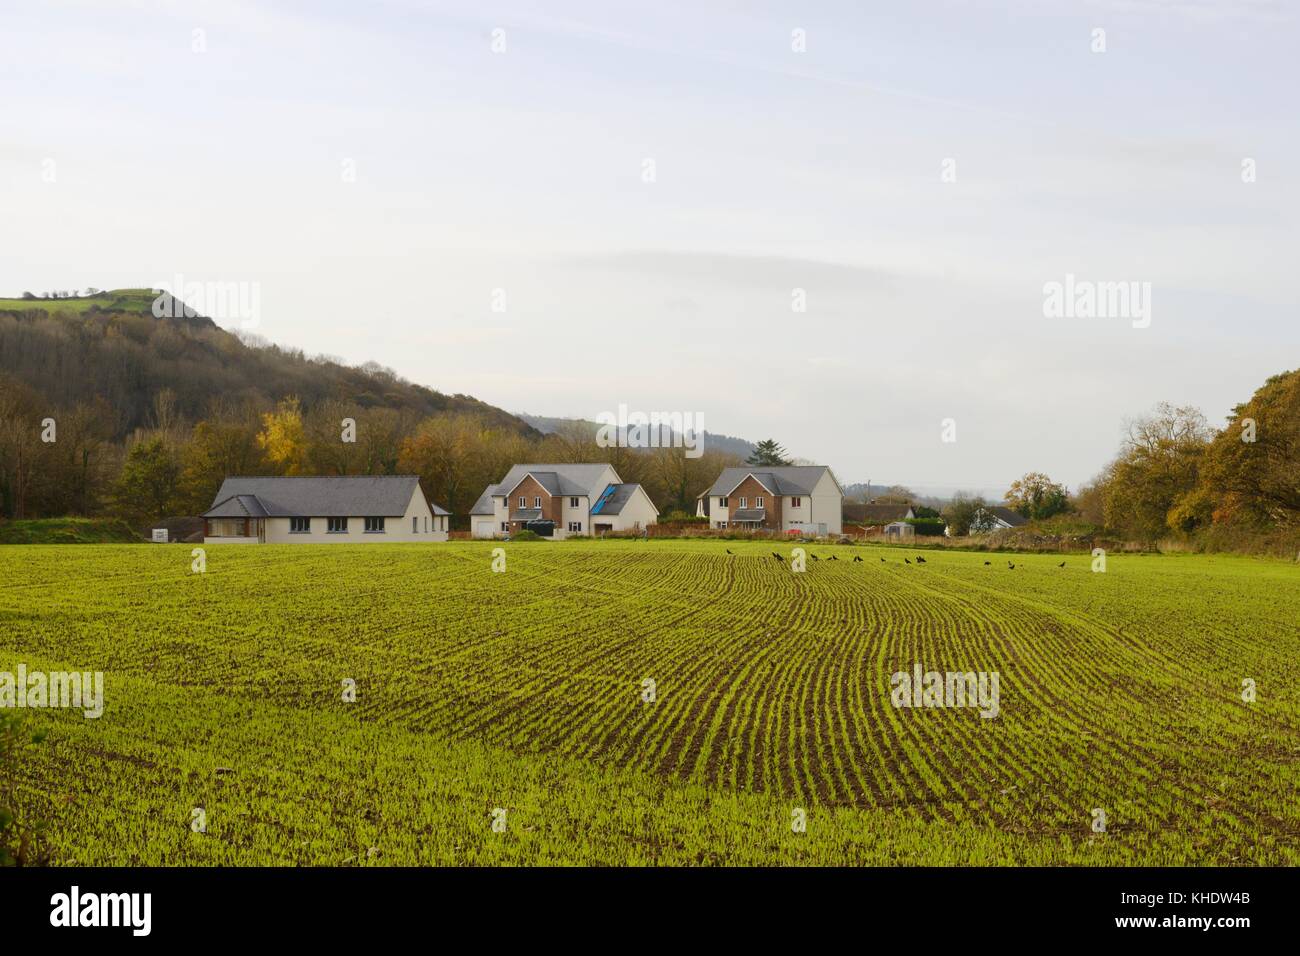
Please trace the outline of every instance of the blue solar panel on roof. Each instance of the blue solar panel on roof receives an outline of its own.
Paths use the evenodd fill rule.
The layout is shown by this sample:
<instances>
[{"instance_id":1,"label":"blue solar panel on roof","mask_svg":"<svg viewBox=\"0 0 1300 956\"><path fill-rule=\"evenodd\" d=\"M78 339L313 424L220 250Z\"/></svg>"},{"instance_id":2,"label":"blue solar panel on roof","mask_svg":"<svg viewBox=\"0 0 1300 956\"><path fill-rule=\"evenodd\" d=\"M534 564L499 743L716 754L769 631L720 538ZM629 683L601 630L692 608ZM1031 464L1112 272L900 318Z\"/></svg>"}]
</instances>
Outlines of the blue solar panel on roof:
<instances>
[{"instance_id":1,"label":"blue solar panel on roof","mask_svg":"<svg viewBox=\"0 0 1300 956\"><path fill-rule=\"evenodd\" d=\"M610 484L607 488L592 510L592 514L600 514L603 507L614 494L618 486Z\"/></svg>"}]
</instances>

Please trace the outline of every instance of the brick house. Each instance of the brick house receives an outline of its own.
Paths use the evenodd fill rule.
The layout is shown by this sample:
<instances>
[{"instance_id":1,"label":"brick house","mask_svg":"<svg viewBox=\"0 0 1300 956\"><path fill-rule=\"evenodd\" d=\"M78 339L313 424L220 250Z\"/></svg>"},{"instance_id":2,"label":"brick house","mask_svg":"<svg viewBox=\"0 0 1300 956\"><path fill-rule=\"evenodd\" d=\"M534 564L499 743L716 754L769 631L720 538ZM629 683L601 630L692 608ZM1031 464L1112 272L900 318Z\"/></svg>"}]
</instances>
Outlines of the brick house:
<instances>
[{"instance_id":1,"label":"brick house","mask_svg":"<svg viewBox=\"0 0 1300 956\"><path fill-rule=\"evenodd\" d=\"M490 538L529 529L558 540L572 535L597 535L611 531L640 530L657 521L658 511L640 484L622 482L615 469L606 463L580 464L521 464L513 466L502 481L487 487L471 510L471 532L475 538Z\"/></svg>"},{"instance_id":2,"label":"brick house","mask_svg":"<svg viewBox=\"0 0 1300 956\"><path fill-rule=\"evenodd\" d=\"M724 469L712 486L697 498L697 515L709 518L710 527L717 529L738 528L755 530L796 531L812 534L842 534L842 513L843 491L828 466L743 466Z\"/></svg>"}]
</instances>

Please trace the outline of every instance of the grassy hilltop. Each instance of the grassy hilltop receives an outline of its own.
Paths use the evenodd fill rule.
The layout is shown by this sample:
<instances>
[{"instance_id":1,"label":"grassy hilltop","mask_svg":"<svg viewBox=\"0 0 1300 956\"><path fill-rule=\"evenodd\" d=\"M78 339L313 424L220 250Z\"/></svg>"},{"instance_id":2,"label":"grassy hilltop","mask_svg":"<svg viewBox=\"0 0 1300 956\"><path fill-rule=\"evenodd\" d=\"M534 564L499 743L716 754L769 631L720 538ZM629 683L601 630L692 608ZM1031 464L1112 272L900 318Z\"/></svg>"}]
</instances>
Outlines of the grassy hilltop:
<instances>
[{"instance_id":1,"label":"grassy hilltop","mask_svg":"<svg viewBox=\"0 0 1300 956\"><path fill-rule=\"evenodd\" d=\"M107 290L92 295L63 298L0 298L0 311L24 311L36 309L82 314L93 308L102 310L142 314L151 313L154 302L158 295L153 289L131 289Z\"/></svg>"}]
</instances>

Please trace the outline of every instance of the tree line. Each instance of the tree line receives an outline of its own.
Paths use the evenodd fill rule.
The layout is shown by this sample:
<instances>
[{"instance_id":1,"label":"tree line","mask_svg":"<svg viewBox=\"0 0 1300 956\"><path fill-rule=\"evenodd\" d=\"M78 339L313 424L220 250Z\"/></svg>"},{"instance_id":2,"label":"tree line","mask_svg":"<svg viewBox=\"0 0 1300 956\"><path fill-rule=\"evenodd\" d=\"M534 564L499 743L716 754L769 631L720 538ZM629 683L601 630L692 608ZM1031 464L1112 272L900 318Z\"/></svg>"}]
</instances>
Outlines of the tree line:
<instances>
[{"instance_id":1,"label":"tree line","mask_svg":"<svg viewBox=\"0 0 1300 956\"><path fill-rule=\"evenodd\" d=\"M267 406L247 398L215 400L204 418L193 422L179 408L175 394L166 388L154 395L149 419L120 442L112 438L112 413L106 402L80 403L46 416L40 396L24 386L0 378L0 513L10 518L110 514L140 525L169 516L200 514L211 506L222 482L227 476L419 474L425 494L454 515L453 527L464 527L472 506L487 485L499 481L513 464L527 461L610 462L625 481L641 483L665 517L676 511L694 514L694 495L710 484L722 468L739 463L736 457L705 449L699 457L686 457L681 448L637 449L600 447L592 430L583 424L547 435L525 433L474 412L450 411L421 416L407 410L361 407L354 402L328 398L308 408L295 396Z\"/></svg>"},{"instance_id":2,"label":"tree line","mask_svg":"<svg viewBox=\"0 0 1300 956\"><path fill-rule=\"evenodd\" d=\"M1065 517L1124 539L1150 544L1169 537L1198 541L1210 547L1234 548L1250 540L1277 540L1291 547L1300 533L1300 369L1271 376L1248 400L1234 407L1221 427L1215 428L1198 408L1161 403L1150 412L1129 421L1118 454L1095 477L1070 495L1065 487L1034 471L1013 483L1003 502L1026 518L1043 520ZM980 531L981 513L988 505L980 497L958 493L945 509L945 516L959 531Z\"/></svg>"},{"instance_id":3,"label":"tree line","mask_svg":"<svg viewBox=\"0 0 1300 956\"><path fill-rule=\"evenodd\" d=\"M419 474L426 494L455 515L453 527L462 527L477 496L518 461L609 461L624 480L641 483L661 510L661 519L695 512L695 496L741 458L712 449L689 459L680 448L638 449L601 447L589 423L574 423L546 436L510 414L466 395L450 396L415 385L372 363L357 368L233 335L204 318L169 319L93 306L81 313L52 311L44 307L0 313L0 518L115 515L142 525L157 518L198 514L209 507L227 475ZM1230 545L1240 536L1290 535L1300 530L1300 369L1271 377L1217 429L1199 409L1164 404L1130 422L1116 457L1075 493L1034 471L1012 484L1003 502L1027 518L1043 521L1068 518L1130 540L1150 542L1174 535ZM943 514L958 530L969 529L987 502L958 493ZM768 466L789 463L788 453L769 438L758 444L748 463ZM916 501L906 488L890 488L882 499Z\"/></svg>"}]
</instances>

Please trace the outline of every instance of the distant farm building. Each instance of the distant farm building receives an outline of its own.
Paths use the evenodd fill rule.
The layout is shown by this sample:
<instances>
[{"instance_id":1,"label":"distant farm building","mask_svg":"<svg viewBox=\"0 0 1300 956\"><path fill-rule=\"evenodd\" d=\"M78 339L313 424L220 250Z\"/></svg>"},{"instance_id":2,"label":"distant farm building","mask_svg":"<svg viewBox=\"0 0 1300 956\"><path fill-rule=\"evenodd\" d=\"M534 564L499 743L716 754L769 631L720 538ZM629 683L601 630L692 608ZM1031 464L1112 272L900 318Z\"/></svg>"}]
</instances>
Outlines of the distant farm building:
<instances>
[{"instance_id":1,"label":"distant farm building","mask_svg":"<svg viewBox=\"0 0 1300 956\"><path fill-rule=\"evenodd\" d=\"M990 506L978 512L978 516L985 518L983 522L979 521L977 516L976 525L991 531L1008 529L1023 526L1028 520L1013 509L1003 506Z\"/></svg>"},{"instance_id":2,"label":"distant farm building","mask_svg":"<svg viewBox=\"0 0 1300 956\"><path fill-rule=\"evenodd\" d=\"M844 506L845 520L853 522L861 527L863 534L870 536L882 535L888 538L902 539L915 537L916 528L907 522L916 517L912 506L905 503L874 503L846 502Z\"/></svg>"},{"instance_id":3,"label":"distant farm building","mask_svg":"<svg viewBox=\"0 0 1300 956\"><path fill-rule=\"evenodd\" d=\"M976 511L969 530L969 534L978 534L1020 527L1027 523L1027 519L1012 509L1004 506L987 506ZM945 534L952 536L951 528L945 528Z\"/></svg>"}]
</instances>

